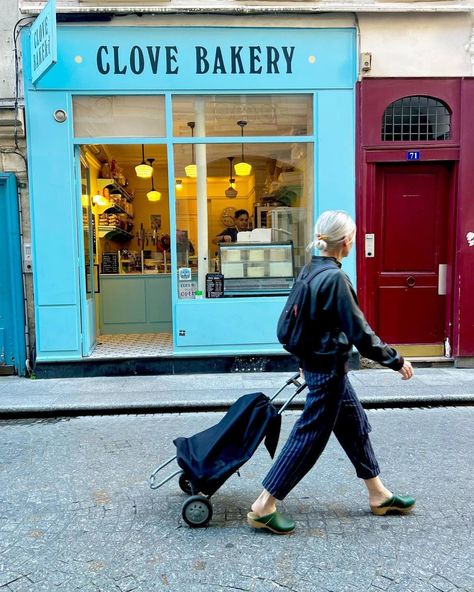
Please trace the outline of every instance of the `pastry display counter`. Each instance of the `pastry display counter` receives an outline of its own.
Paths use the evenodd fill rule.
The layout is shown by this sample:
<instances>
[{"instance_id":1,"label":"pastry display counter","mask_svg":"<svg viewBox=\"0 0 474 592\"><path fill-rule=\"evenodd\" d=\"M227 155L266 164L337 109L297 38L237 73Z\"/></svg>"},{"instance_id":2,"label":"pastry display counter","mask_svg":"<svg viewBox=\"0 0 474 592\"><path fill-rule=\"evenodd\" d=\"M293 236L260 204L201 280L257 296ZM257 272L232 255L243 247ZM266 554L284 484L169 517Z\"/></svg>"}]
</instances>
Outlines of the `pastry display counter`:
<instances>
[{"instance_id":1,"label":"pastry display counter","mask_svg":"<svg viewBox=\"0 0 474 592\"><path fill-rule=\"evenodd\" d=\"M268 243L219 243L219 261L220 271L224 276L224 296L236 296L280 294L287 294L294 283L293 242Z\"/></svg>"}]
</instances>

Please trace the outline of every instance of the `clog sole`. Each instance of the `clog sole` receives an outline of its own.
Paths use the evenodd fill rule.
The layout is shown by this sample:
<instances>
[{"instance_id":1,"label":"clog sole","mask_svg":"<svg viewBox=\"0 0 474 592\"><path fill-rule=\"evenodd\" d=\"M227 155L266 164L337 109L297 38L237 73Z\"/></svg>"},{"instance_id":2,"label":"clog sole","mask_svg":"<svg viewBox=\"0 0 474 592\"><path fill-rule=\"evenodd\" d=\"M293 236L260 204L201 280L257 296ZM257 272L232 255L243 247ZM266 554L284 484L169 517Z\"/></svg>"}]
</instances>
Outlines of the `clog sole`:
<instances>
[{"instance_id":1,"label":"clog sole","mask_svg":"<svg viewBox=\"0 0 474 592\"><path fill-rule=\"evenodd\" d=\"M378 515L380 516L385 515L389 512L397 512L402 514L406 514L410 512L415 508L416 504L414 504L407 508L400 508L392 506L382 507L370 506L371 511L374 515Z\"/></svg>"},{"instance_id":2,"label":"clog sole","mask_svg":"<svg viewBox=\"0 0 474 592\"><path fill-rule=\"evenodd\" d=\"M247 513L247 521L250 526L257 529L265 529L279 535L288 535L293 533L295 529L293 529L289 531L282 531L273 529L272 527L267 524L262 523L257 521L252 518L253 513L249 513L248 515Z\"/></svg>"}]
</instances>

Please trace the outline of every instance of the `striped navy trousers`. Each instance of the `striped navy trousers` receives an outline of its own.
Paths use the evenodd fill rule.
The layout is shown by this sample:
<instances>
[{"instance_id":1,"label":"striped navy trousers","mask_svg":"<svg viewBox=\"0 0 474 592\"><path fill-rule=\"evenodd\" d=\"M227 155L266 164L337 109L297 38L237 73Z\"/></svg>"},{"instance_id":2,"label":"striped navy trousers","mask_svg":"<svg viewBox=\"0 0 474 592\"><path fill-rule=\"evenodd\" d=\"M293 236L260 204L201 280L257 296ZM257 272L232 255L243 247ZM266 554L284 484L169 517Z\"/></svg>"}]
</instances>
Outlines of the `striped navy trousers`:
<instances>
[{"instance_id":1,"label":"striped navy trousers","mask_svg":"<svg viewBox=\"0 0 474 592\"><path fill-rule=\"evenodd\" d=\"M329 439L331 432L333 432L354 466L358 477L365 479L376 477L380 472L368 434L371 429L367 416L346 374L324 373L310 372L305 370L304 375L309 390L303 411L275 462L263 481L264 488L278 500L283 500L314 465L323 451Z\"/></svg>"}]
</instances>

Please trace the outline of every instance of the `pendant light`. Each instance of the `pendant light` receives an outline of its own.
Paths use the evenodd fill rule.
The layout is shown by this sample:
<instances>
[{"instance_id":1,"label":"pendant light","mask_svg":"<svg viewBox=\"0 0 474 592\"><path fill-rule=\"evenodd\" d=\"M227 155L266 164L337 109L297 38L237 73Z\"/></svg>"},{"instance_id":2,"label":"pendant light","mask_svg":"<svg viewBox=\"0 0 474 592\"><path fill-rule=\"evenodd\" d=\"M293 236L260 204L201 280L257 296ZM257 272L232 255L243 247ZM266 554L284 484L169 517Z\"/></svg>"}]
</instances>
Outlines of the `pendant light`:
<instances>
[{"instance_id":1,"label":"pendant light","mask_svg":"<svg viewBox=\"0 0 474 592\"><path fill-rule=\"evenodd\" d=\"M152 167L148 165L145 163L144 150L144 146L142 143L142 162L138 165L135 168L136 175L141 178L150 178L152 175L153 171Z\"/></svg>"},{"instance_id":2,"label":"pendant light","mask_svg":"<svg viewBox=\"0 0 474 592\"><path fill-rule=\"evenodd\" d=\"M229 198L234 198L236 197L238 193L234 186L235 182L235 180L232 176L232 165L234 158L232 155L231 157L227 157L229 161L229 186L225 191L225 196Z\"/></svg>"},{"instance_id":3,"label":"pendant light","mask_svg":"<svg viewBox=\"0 0 474 592\"><path fill-rule=\"evenodd\" d=\"M249 176L252 169L252 167L249 163L245 162L244 155L244 145L242 141L242 145L241 161L234 166L236 175L241 176ZM247 124L247 121L241 120L237 122L241 129L241 136L243 139L243 132L244 128Z\"/></svg>"},{"instance_id":4,"label":"pendant light","mask_svg":"<svg viewBox=\"0 0 474 592\"><path fill-rule=\"evenodd\" d=\"M147 199L151 202L155 202L160 200L161 198L161 194L159 191L155 190L154 183L153 166L154 158L149 158L146 160L150 163L150 167L152 171L151 177L152 183L151 191L147 192Z\"/></svg>"},{"instance_id":5,"label":"pendant light","mask_svg":"<svg viewBox=\"0 0 474 592\"><path fill-rule=\"evenodd\" d=\"M196 178L197 176L197 167L195 163L194 150L194 144L191 145L192 149L192 162L185 167L185 172L187 177ZM191 128L191 132L193 138L194 136L194 131L195 123L196 122L192 121L191 122L187 122L187 125Z\"/></svg>"}]
</instances>

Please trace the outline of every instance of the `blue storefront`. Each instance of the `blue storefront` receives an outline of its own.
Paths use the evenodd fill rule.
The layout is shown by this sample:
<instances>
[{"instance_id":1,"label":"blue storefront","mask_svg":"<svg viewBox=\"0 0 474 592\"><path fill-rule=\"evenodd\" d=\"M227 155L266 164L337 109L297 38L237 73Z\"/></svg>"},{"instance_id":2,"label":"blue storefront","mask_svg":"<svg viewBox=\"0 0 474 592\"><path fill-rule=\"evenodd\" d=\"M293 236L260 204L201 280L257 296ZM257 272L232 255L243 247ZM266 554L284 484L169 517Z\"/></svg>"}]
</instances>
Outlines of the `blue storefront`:
<instances>
[{"instance_id":1,"label":"blue storefront","mask_svg":"<svg viewBox=\"0 0 474 592\"><path fill-rule=\"evenodd\" d=\"M28 30L23 45L31 205L37 362L84 360L95 351L98 336L112 334L169 333L173 356L198 356L283 353L275 335L275 325L289 285L309 254L305 251L317 213L331 207L355 213L354 146L355 125L356 37L354 28L268 28L59 26L57 33L57 62L37 83L32 85ZM233 227L233 216L241 210L247 211L250 223L236 243L219 244L214 237L225 227ZM134 163L151 166L152 180L136 176ZM344 267L355 281L355 256Z\"/></svg>"}]
</instances>

